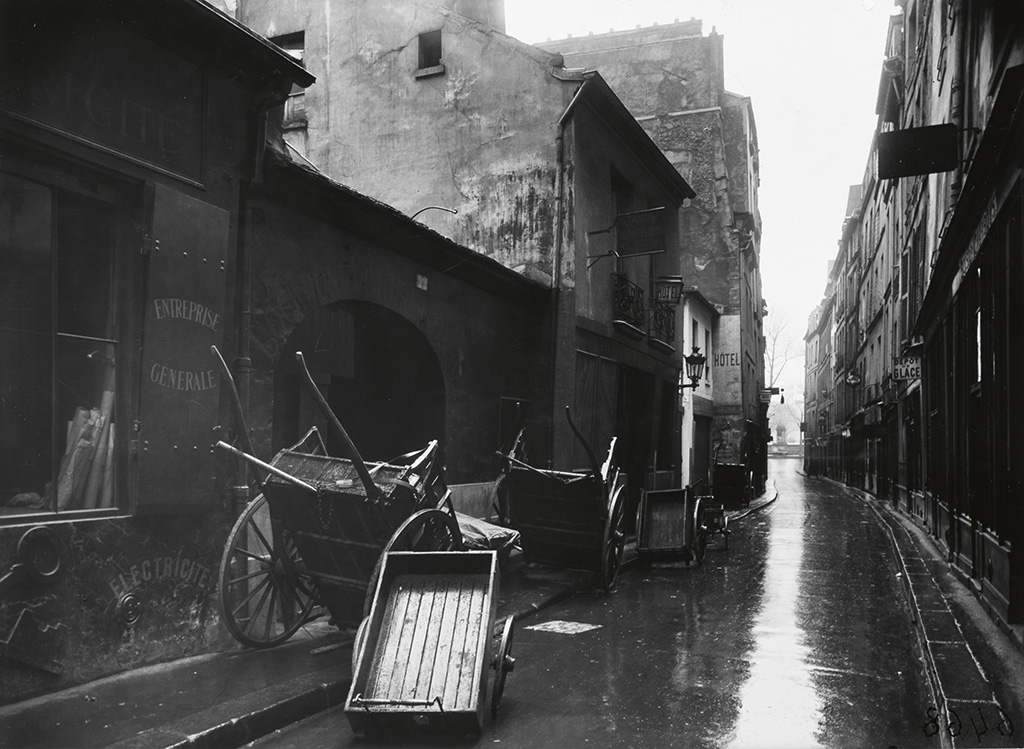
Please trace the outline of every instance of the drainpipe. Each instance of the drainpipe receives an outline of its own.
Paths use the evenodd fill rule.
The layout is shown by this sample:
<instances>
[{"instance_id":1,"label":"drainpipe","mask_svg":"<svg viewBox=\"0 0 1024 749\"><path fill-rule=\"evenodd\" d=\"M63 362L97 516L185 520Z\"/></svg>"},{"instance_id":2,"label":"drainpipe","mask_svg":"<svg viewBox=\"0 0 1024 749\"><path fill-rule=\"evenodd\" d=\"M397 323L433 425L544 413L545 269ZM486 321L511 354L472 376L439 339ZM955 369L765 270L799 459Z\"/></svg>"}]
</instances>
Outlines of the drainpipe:
<instances>
[{"instance_id":1,"label":"drainpipe","mask_svg":"<svg viewBox=\"0 0 1024 749\"><path fill-rule=\"evenodd\" d=\"M236 284L238 319L237 355L233 362L234 378L246 423L235 425L239 429L248 429L251 373L252 369L250 338L251 328L251 210L249 205L250 185L262 183L267 134L267 115L270 110L286 102L288 91L283 84L277 87L284 90L275 92L260 100L256 106L254 115L256 124L253 147L253 171L250 180L242 181L239 192L239 220L236 257ZM250 488L248 484L249 463L240 457L236 463L236 482L231 488L231 503L235 515L241 514L250 499Z\"/></svg>"},{"instance_id":2,"label":"drainpipe","mask_svg":"<svg viewBox=\"0 0 1024 749\"><path fill-rule=\"evenodd\" d=\"M966 15L963 2L956 2L954 6L956 34L954 38L955 50L950 92L951 96L951 105L950 118L958 130L960 149L959 159L950 187L952 205L956 205L963 185L967 137L964 131L964 111L966 95L964 85L966 57L965 51L966 47Z\"/></svg>"}]
</instances>

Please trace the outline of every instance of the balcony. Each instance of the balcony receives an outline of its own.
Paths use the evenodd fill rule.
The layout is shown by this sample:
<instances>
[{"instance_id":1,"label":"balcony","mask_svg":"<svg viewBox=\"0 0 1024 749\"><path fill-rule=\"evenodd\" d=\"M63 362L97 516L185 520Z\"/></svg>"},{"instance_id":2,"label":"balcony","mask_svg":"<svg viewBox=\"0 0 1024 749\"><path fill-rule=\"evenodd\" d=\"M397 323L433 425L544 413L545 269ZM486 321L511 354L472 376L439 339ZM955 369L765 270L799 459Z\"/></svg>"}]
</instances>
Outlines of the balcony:
<instances>
[{"instance_id":1,"label":"balcony","mask_svg":"<svg viewBox=\"0 0 1024 749\"><path fill-rule=\"evenodd\" d=\"M650 344L668 353L675 351L676 315L676 307L655 301L653 308L653 315L650 328Z\"/></svg>"},{"instance_id":2,"label":"balcony","mask_svg":"<svg viewBox=\"0 0 1024 749\"><path fill-rule=\"evenodd\" d=\"M618 273L612 273L613 313L613 325L615 329L632 338L639 340L645 337L644 298L644 290L639 286L628 279L625 275Z\"/></svg>"}]
</instances>

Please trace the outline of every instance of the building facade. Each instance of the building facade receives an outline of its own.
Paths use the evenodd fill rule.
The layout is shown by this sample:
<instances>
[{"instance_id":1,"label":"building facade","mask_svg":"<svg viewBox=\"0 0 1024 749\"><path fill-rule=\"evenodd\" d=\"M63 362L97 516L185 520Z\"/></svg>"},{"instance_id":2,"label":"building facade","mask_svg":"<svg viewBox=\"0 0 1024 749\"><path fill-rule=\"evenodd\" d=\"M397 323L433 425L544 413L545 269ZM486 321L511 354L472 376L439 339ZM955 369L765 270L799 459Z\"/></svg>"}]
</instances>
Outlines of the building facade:
<instances>
[{"instance_id":1,"label":"building facade","mask_svg":"<svg viewBox=\"0 0 1024 749\"><path fill-rule=\"evenodd\" d=\"M1024 87L1024 37L1019 14L1009 4L901 0L890 24L877 104L878 125L857 211L849 211L837 260L847 275L828 290L837 313L833 381L837 404L846 400L832 429L840 446L838 466L826 463L825 474L889 499L933 536L996 618L1007 626L1024 619L1024 580L1020 550L1024 532L1019 478L1011 466L1024 447L1015 427L1024 406L1011 381L1014 348L1019 346L1022 216L1020 155L1024 138L1020 103ZM814 406L820 420L822 389Z\"/></svg>"},{"instance_id":2,"label":"building facade","mask_svg":"<svg viewBox=\"0 0 1024 749\"><path fill-rule=\"evenodd\" d=\"M586 465L585 455L565 420L565 406L571 408L584 435L600 456L617 435L617 464L628 473L634 501L649 468L679 473L681 455L678 381L682 368L679 308L659 300L659 289L670 286L679 269L678 211L695 194L600 75L567 69L561 56L522 43L503 34L499 3L357 2L338 7L311 2L284 4L247 0L239 4L239 20L282 44L301 45L302 60L321 83L302 94L301 115L285 121L293 159L307 161L326 175L393 206L435 231L550 289L543 309L547 325L532 364L549 385L528 401L509 392L502 396L519 403L533 463L570 470Z\"/></svg>"},{"instance_id":3,"label":"building facade","mask_svg":"<svg viewBox=\"0 0 1024 749\"><path fill-rule=\"evenodd\" d=\"M217 612L217 566L229 520L230 477L212 444L231 435L229 412L222 408L219 371L210 349L214 344L231 359L237 350L241 186L259 177L263 115L295 85L308 85L313 78L282 52L204 2L173 0L140 15L133 3L63 4L59 14L43 3L11 2L0 7L0 64L6 72L0 84L0 387L0 557L5 565L31 558L30 574L11 576L0 602L0 640L6 642L0 700L8 701L137 665L222 647L227 640Z\"/></svg>"},{"instance_id":4,"label":"building facade","mask_svg":"<svg viewBox=\"0 0 1024 749\"><path fill-rule=\"evenodd\" d=\"M4 2L0 14L0 268L0 561L27 563L6 580L0 603L0 702L14 701L146 664L237 646L226 630L221 559L236 519L260 490L245 464L214 448L219 440L238 444L240 435L214 345L230 365L256 456L267 461L317 423L329 443L328 430L298 383L294 353L301 349L320 387L366 459L387 459L440 439L450 479L495 475L494 451L515 425L515 405L551 388L535 374L550 350L549 288L288 157L284 113L313 77L286 52L201 0L166 0L139 14L136 3L65 4L61 15L39 2ZM489 513L490 497L480 488L480 503Z\"/></svg>"},{"instance_id":5,"label":"building facade","mask_svg":"<svg viewBox=\"0 0 1024 749\"><path fill-rule=\"evenodd\" d=\"M698 194L679 213L680 273L686 286L695 288L720 310L715 329L716 350L709 362L716 383L712 429L715 462L720 465L720 478L738 470L753 477L754 491L763 490L769 434L765 401L763 303L759 266L761 222L757 201L759 171L757 136L751 101L724 88L724 39L714 31L705 37L699 19L684 22L545 42L540 47L563 55L568 65L597 70L621 95L625 104Z\"/></svg>"}]
</instances>

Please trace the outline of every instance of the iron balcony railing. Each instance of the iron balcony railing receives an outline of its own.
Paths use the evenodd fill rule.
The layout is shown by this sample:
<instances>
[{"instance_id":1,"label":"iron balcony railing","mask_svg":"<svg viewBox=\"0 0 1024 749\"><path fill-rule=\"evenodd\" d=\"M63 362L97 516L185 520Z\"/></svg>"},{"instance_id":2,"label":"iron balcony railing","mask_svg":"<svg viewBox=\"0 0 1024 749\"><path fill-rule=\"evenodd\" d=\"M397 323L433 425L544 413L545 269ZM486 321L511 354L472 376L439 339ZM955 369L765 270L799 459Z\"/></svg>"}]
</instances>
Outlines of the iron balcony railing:
<instances>
[{"instance_id":1,"label":"iron balcony railing","mask_svg":"<svg viewBox=\"0 0 1024 749\"><path fill-rule=\"evenodd\" d=\"M661 342L674 347L676 328L676 311L675 307L663 303L655 302L653 309L653 315L651 323L650 337Z\"/></svg>"},{"instance_id":2,"label":"iron balcony railing","mask_svg":"<svg viewBox=\"0 0 1024 749\"><path fill-rule=\"evenodd\" d=\"M613 272L612 277L613 305L613 321L626 323L642 333L645 326L644 313L644 290L639 286L628 279L625 275Z\"/></svg>"}]
</instances>

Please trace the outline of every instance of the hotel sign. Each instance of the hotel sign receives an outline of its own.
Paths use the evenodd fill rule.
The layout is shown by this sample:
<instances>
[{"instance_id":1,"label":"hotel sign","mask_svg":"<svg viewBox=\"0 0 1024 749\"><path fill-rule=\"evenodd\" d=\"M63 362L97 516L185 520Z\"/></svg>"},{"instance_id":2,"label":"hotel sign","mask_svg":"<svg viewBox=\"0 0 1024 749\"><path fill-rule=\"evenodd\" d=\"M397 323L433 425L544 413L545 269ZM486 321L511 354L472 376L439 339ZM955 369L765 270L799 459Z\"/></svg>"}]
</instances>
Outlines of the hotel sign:
<instances>
[{"instance_id":1,"label":"hotel sign","mask_svg":"<svg viewBox=\"0 0 1024 749\"><path fill-rule=\"evenodd\" d=\"M904 357L895 357L893 367L893 379L897 381L903 381L920 379L921 375L921 364L920 357L916 356L906 356Z\"/></svg>"}]
</instances>

